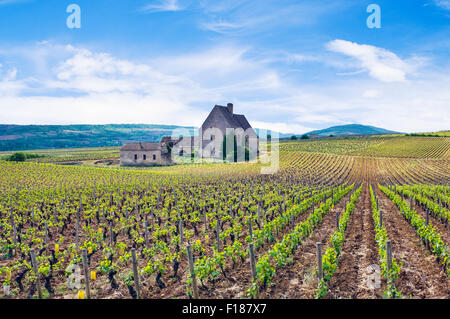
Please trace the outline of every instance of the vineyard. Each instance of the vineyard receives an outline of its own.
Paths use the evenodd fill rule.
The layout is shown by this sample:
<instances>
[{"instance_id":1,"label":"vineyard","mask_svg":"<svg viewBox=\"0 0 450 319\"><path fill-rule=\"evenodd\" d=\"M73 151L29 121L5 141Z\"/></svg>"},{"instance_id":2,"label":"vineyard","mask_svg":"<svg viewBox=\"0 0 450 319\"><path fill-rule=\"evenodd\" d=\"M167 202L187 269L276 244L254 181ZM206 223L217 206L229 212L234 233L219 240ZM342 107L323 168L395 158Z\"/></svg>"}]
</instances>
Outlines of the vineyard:
<instances>
[{"instance_id":1,"label":"vineyard","mask_svg":"<svg viewBox=\"0 0 450 319\"><path fill-rule=\"evenodd\" d=\"M260 173L261 163L205 164L189 164L141 169L129 169L57 165L48 163L0 161L0 298L165 298L450 298L450 137L389 137L286 142L280 144L280 168L276 174L266 175ZM118 156L112 147L91 155L72 153L78 159L98 160Z\"/></svg>"},{"instance_id":2,"label":"vineyard","mask_svg":"<svg viewBox=\"0 0 450 319\"><path fill-rule=\"evenodd\" d=\"M283 149L287 152L302 152L327 153L343 155L350 155L370 157L409 158L448 158L450 154L450 136L439 133L443 136L438 137L420 136L382 136L360 137L335 138L320 140L307 140L299 142L285 142Z\"/></svg>"}]
</instances>

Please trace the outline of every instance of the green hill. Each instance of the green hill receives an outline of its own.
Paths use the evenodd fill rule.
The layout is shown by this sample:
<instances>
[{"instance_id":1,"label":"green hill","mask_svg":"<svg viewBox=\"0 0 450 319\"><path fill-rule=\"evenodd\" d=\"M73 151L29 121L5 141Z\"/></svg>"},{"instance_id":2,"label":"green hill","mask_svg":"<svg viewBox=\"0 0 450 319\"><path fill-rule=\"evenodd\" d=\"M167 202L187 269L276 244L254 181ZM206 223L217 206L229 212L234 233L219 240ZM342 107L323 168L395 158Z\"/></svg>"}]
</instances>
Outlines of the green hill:
<instances>
[{"instance_id":1,"label":"green hill","mask_svg":"<svg viewBox=\"0 0 450 319\"><path fill-rule=\"evenodd\" d=\"M331 135L336 136L364 135L387 134L398 134L399 132L392 131L372 126L357 124L348 124L350 125L333 126L325 129L312 131L305 134L308 135L317 135L320 137L327 137Z\"/></svg>"},{"instance_id":2,"label":"green hill","mask_svg":"<svg viewBox=\"0 0 450 319\"><path fill-rule=\"evenodd\" d=\"M8 151L73 148L102 147L120 146L126 143L143 141L148 142L159 142L161 137L171 135L174 129L187 129L191 134L195 134L197 128L172 125L144 124L119 124L97 125L5 125L0 124L0 151ZM392 134L396 132L370 126L353 124L349 125L336 126L321 130L318 130L307 133L307 135L314 134L320 137L337 136L365 135L382 134ZM283 134L279 133L279 138L289 138L294 134ZM258 128L254 129L259 132Z\"/></svg>"},{"instance_id":3,"label":"green hill","mask_svg":"<svg viewBox=\"0 0 450 319\"><path fill-rule=\"evenodd\" d=\"M192 133L194 128L169 125L137 124L111 124L109 125L0 125L0 151L32 150L43 149L77 148L94 147L119 146L125 143L130 142L144 141L149 142L158 142L162 136L170 135L174 129L187 129Z\"/></svg>"}]
</instances>

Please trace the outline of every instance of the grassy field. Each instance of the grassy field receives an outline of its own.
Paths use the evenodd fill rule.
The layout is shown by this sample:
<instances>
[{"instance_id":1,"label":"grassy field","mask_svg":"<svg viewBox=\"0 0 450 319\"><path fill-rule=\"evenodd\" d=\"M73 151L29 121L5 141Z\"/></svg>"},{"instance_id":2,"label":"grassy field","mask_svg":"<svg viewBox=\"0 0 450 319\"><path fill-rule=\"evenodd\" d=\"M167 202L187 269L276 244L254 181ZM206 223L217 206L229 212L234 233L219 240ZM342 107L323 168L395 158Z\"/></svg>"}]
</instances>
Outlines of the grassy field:
<instances>
[{"instance_id":1,"label":"grassy field","mask_svg":"<svg viewBox=\"0 0 450 319\"><path fill-rule=\"evenodd\" d=\"M120 147L100 147L96 148L80 148L60 149L38 150L34 150L24 151L25 153L30 154L35 154L42 157L40 157L28 160L32 162L51 163L59 163L63 162L76 161L80 162L85 161L90 161L108 159L118 159L120 156ZM5 159L15 152L2 152L0 155L0 159Z\"/></svg>"}]
</instances>

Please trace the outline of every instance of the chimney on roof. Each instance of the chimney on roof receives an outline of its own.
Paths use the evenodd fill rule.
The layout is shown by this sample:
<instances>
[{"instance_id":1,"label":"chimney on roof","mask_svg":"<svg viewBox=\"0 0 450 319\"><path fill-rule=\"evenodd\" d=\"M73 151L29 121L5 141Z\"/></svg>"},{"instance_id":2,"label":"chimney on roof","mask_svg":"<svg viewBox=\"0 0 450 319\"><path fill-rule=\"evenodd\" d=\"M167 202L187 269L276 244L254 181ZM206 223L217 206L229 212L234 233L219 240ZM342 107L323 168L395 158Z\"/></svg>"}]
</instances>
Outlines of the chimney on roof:
<instances>
[{"instance_id":1,"label":"chimney on roof","mask_svg":"<svg viewBox=\"0 0 450 319\"><path fill-rule=\"evenodd\" d=\"M233 114L233 104L232 103L228 103L227 106L228 109L231 114Z\"/></svg>"}]
</instances>

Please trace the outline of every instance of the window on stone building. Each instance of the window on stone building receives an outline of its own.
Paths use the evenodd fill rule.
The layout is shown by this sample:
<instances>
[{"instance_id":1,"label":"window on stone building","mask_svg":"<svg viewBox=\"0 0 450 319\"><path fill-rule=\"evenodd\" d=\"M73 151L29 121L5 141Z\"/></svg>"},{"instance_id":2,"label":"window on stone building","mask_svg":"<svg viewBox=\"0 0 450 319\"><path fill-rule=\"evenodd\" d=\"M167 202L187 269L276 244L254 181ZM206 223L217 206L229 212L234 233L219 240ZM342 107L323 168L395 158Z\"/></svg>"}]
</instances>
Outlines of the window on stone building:
<instances>
[{"instance_id":1,"label":"window on stone building","mask_svg":"<svg viewBox=\"0 0 450 319\"><path fill-rule=\"evenodd\" d=\"M156 160L156 156L157 155L153 154L153 160Z\"/></svg>"},{"instance_id":2,"label":"window on stone building","mask_svg":"<svg viewBox=\"0 0 450 319\"><path fill-rule=\"evenodd\" d=\"M136 153L134 156L134 160L136 161L138 157L138 155Z\"/></svg>"},{"instance_id":3,"label":"window on stone building","mask_svg":"<svg viewBox=\"0 0 450 319\"><path fill-rule=\"evenodd\" d=\"M144 162L146 159L146 155L144 153L143 158Z\"/></svg>"}]
</instances>

